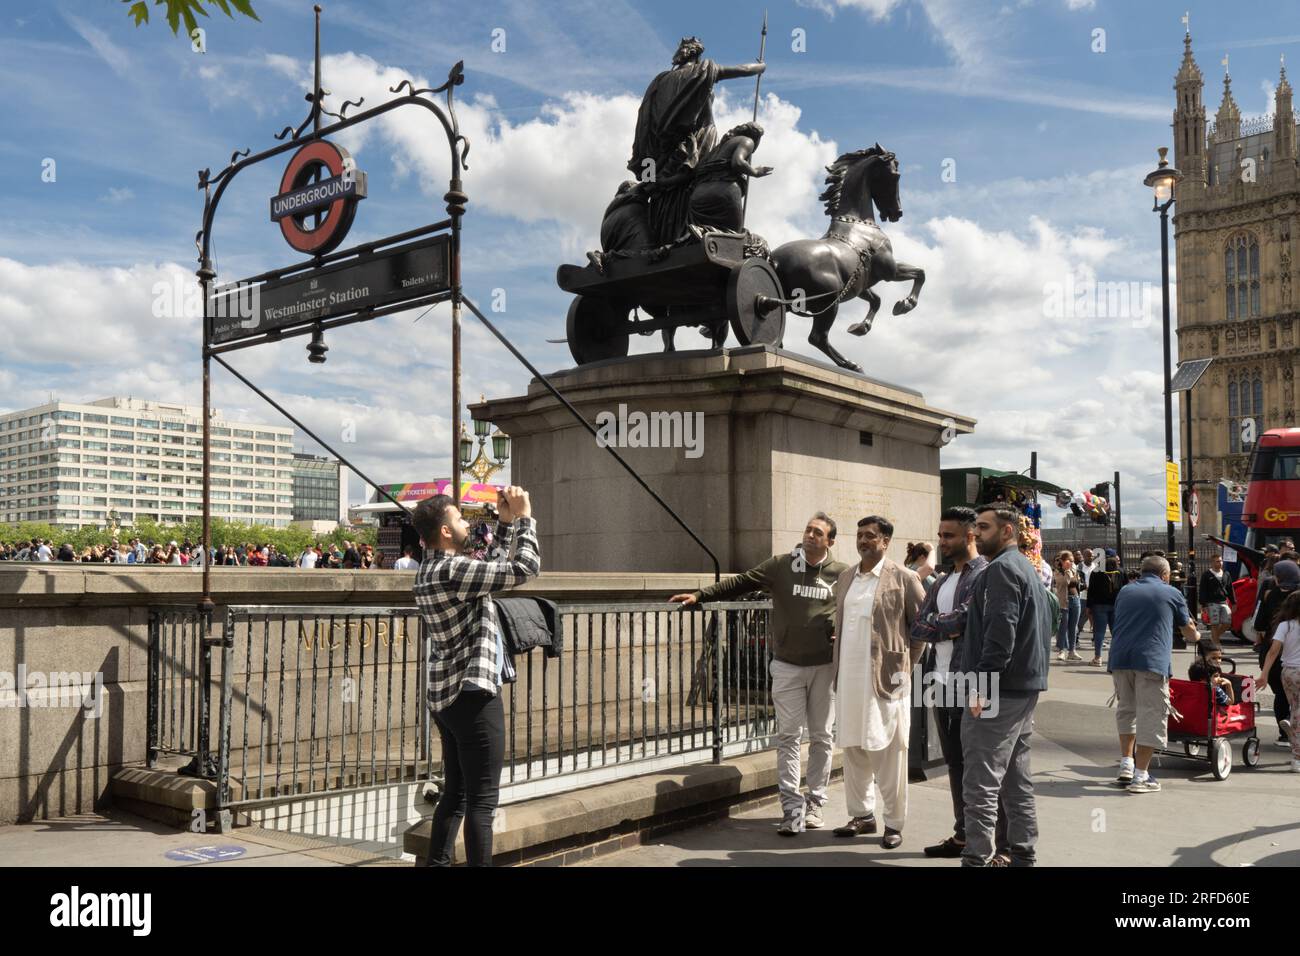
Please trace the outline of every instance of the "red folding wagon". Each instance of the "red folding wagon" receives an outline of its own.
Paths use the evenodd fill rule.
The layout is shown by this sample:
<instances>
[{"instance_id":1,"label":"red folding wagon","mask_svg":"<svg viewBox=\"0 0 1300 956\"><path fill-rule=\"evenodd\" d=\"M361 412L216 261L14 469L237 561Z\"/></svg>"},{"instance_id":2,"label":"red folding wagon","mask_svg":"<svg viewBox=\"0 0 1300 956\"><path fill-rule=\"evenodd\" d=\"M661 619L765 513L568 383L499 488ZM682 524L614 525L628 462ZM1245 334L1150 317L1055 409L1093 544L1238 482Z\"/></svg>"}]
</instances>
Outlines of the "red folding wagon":
<instances>
[{"instance_id":1,"label":"red folding wagon","mask_svg":"<svg viewBox=\"0 0 1300 956\"><path fill-rule=\"evenodd\" d=\"M1257 703L1254 698L1254 681L1252 677L1236 675L1236 663L1225 656L1222 663L1232 668L1226 675L1233 686L1234 702L1225 706L1217 703L1216 696L1206 682L1175 679L1169 681L1171 711L1167 721L1168 743L1166 748L1157 752L1165 755L1178 756L1209 763L1216 780L1224 780L1230 775L1233 763L1231 740L1242 739L1241 758L1244 765L1253 768L1259 763L1259 746L1255 718Z\"/></svg>"}]
</instances>

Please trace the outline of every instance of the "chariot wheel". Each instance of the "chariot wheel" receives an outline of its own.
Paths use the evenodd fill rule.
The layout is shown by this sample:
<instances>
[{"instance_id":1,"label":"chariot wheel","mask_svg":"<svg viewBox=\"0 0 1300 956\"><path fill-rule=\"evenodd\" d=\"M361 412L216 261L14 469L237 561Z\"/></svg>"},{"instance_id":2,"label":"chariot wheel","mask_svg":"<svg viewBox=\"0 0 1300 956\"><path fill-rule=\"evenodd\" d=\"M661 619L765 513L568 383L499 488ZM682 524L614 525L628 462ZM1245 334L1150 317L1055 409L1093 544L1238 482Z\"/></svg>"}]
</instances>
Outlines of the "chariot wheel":
<instances>
[{"instance_id":1,"label":"chariot wheel","mask_svg":"<svg viewBox=\"0 0 1300 956\"><path fill-rule=\"evenodd\" d=\"M727 282L725 306L730 325L737 340L743 347L753 344L780 346L783 339L785 320L784 294L776 271L767 260L755 257L747 259L731 270Z\"/></svg>"},{"instance_id":2,"label":"chariot wheel","mask_svg":"<svg viewBox=\"0 0 1300 956\"><path fill-rule=\"evenodd\" d=\"M576 295L568 311L566 322L566 339L575 362L580 365L611 358L627 357L629 349L628 318L629 308L601 298Z\"/></svg>"}]
</instances>

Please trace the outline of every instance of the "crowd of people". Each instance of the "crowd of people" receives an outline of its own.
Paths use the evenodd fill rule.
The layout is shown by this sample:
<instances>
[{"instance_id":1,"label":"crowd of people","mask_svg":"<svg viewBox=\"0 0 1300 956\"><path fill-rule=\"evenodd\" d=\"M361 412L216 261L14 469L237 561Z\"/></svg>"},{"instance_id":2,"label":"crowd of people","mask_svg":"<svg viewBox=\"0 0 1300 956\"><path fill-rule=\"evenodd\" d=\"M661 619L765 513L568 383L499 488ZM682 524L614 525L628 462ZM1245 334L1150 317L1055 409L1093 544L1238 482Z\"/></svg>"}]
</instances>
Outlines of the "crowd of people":
<instances>
[{"instance_id":1,"label":"crowd of people","mask_svg":"<svg viewBox=\"0 0 1300 956\"><path fill-rule=\"evenodd\" d=\"M70 562L116 564L140 564L185 566L202 564L202 546L187 539L162 543L133 537L124 541L114 540L107 545L86 546L79 551L67 542L57 546L49 539L36 538L11 544L0 544L0 561L31 562ZM210 549L214 566L349 569L385 568L384 554L368 544L346 540L341 543L320 543L309 545L297 554L286 553L273 544L248 542L237 545L224 545ZM404 562L401 558L392 566L399 570L416 567L408 547Z\"/></svg>"},{"instance_id":2,"label":"crowd of people","mask_svg":"<svg viewBox=\"0 0 1300 956\"><path fill-rule=\"evenodd\" d=\"M911 726L913 674L943 690L936 714L955 815L952 835L924 849L927 856L960 859L965 867L1034 865L1037 821L1029 764L1029 740L1038 695L1047 688L1052 613L1048 590L1021 545L1021 513L1003 504L945 509L938 527L939 561L932 564L930 545L911 543L902 566L885 556L895 530L890 519L876 514L859 519L855 535L859 561L849 566L828 556L838 531L832 518L819 511L808 521L801 544L793 554L775 555L754 569L695 592L672 596L680 604L731 600L753 590L764 590L772 599L772 696L778 727L778 778L783 814L777 833L789 837L823 827L833 747L842 749L848 821L833 830L834 837L850 839L882 830L881 847L892 849L902 845L908 805L908 750ZM806 795L801 789L801 740L806 730L810 740Z\"/></svg>"},{"instance_id":3,"label":"crowd of people","mask_svg":"<svg viewBox=\"0 0 1300 956\"><path fill-rule=\"evenodd\" d=\"M883 848L901 846L908 808L908 759L914 678L943 688L935 714L953 805L953 832L923 850L928 857L959 859L964 867L1034 866L1038 825L1029 753L1037 698L1047 689L1055 641L1056 663L1083 661L1077 650L1085 623L1093 631L1093 665L1101 667L1108 640L1120 759L1116 783L1131 793L1160 792L1149 762L1167 743L1173 651L1190 643L1198 649L1188 676L1222 701L1236 698L1222 672L1224 612L1207 601L1211 637L1201 638L1169 560L1161 551L1145 552L1136 568L1124 569L1114 550L1063 551L1047 563L1023 513L999 502L943 510L938 527L938 561L929 543L909 543L904 565L885 556L895 531L889 518L873 514L857 521L856 563L832 560L837 524L822 511L809 518L799 547L701 590L671 596L682 608L762 592L771 597L771 697L777 721L777 772L782 816L777 833L787 837L822 828L834 748L842 750L848 820L832 832L846 840L882 830ZM417 573L414 596L434 639L428 702L442 739L447 778L435 815L429 865L448 865L462 818L470 865L489 865L505 740L499 689L512 677L493 596L523 583L540 571L536 532L526 492L513 486L500 494L495 551L486 555L450 497L436 495L417 506L414 522L426 551ZM1300 770L1300 745L1289 720L1300 694L1300 565L1290 548L1278 552L1261 584L1254 639L1262 663L1258 683L1274 687L1281 744L1292 748L1292 769ZM1209 599L1232 593L1219 555L1198 584ZM805 775L800 750L805 733L810 741Z\"/></svg>"}]
</instances>

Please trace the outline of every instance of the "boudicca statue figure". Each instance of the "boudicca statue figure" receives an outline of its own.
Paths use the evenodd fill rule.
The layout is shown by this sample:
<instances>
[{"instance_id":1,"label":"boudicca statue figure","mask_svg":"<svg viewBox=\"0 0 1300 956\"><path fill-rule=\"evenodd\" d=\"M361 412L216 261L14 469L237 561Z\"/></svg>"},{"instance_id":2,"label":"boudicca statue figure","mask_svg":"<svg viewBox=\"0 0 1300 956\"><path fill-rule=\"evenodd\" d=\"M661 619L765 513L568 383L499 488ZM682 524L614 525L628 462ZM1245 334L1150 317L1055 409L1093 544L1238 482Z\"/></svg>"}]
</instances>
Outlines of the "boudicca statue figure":
<instances>
[{"instance_id":1,"label":"boudicca statue figure","mask_svg":"<svg viewBox=\"0 0 1300 956\"><path fill-rule=\"evenodd\" d=\"M680 42L671 67L649 84L639 110L629 170L637 177L621 184L605 211L600 230L601 250L588 252L588 266L560 265L556 279L563 290L576 294L567 317L565 340L578 364L627 356L630 334L662 333L665 351L673 351L675 329L696 326L716 349L724 345L729 325L741 345L782 345L787 311L813 318L809 342L842 368L862 371L830 344L829 333L841 304L857 297L869 304L866 315L847 330L853 335L867 334L881 303L871 286L880 281L912 281L910 293L892 308L896 316L914 309L924 278L923 270L894 259L891 243L875 219L896 222L901 216L898 158L880 145L843 154L828 168L822 199L830 224L822 238L795 240L771 250L765 240L744 228L749 179L771 175L772 167L753 164L765 132L756 121L741 123L719 137L711 110L713 86L722 79L756 76L755 115L764 62L725 67L703 57L704 46L693 36Z\"/></svg>"}]
</instances>

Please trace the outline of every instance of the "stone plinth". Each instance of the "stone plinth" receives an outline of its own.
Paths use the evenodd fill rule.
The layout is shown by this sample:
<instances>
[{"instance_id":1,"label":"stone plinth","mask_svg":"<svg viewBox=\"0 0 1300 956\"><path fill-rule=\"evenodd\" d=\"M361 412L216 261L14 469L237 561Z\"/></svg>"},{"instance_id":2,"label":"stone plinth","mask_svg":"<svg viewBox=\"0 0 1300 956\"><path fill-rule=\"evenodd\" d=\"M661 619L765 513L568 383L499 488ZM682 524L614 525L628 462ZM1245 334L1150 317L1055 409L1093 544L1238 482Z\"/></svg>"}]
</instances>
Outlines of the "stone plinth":
<instances>
[{"instance_id":1,"label":"stone plinth","mask_svg":"<svg viewBox=\"0 0 1300 956\"><path fill-rule=\"evenodd\" d=\"M631 421L633 412L702 415L702 441L695 447L630 447L633 429L623 432L620 454L715 552L723 571L742 570L796 545L811 513L828 512L841 528L834 556L851 561L856 557L853 536L857 519L872 513L890 517L896 528L891 556L901 559L906 540L932 540L940 505L939 450L953 435L972 431L975 420L928 406L921 394L770 347L757 346L739 349L638 356L595 363L549 376L556 388L594 425L602 412ZM471 407L475 417L491 421L512 437L512 481L530 490L546 569L558 571L704 572L713 569L708 557L538 381L532 381L526 395L488 401ZM682 439L689 434L661 420L654 434Z\"/></svg>"}]
</instances>

